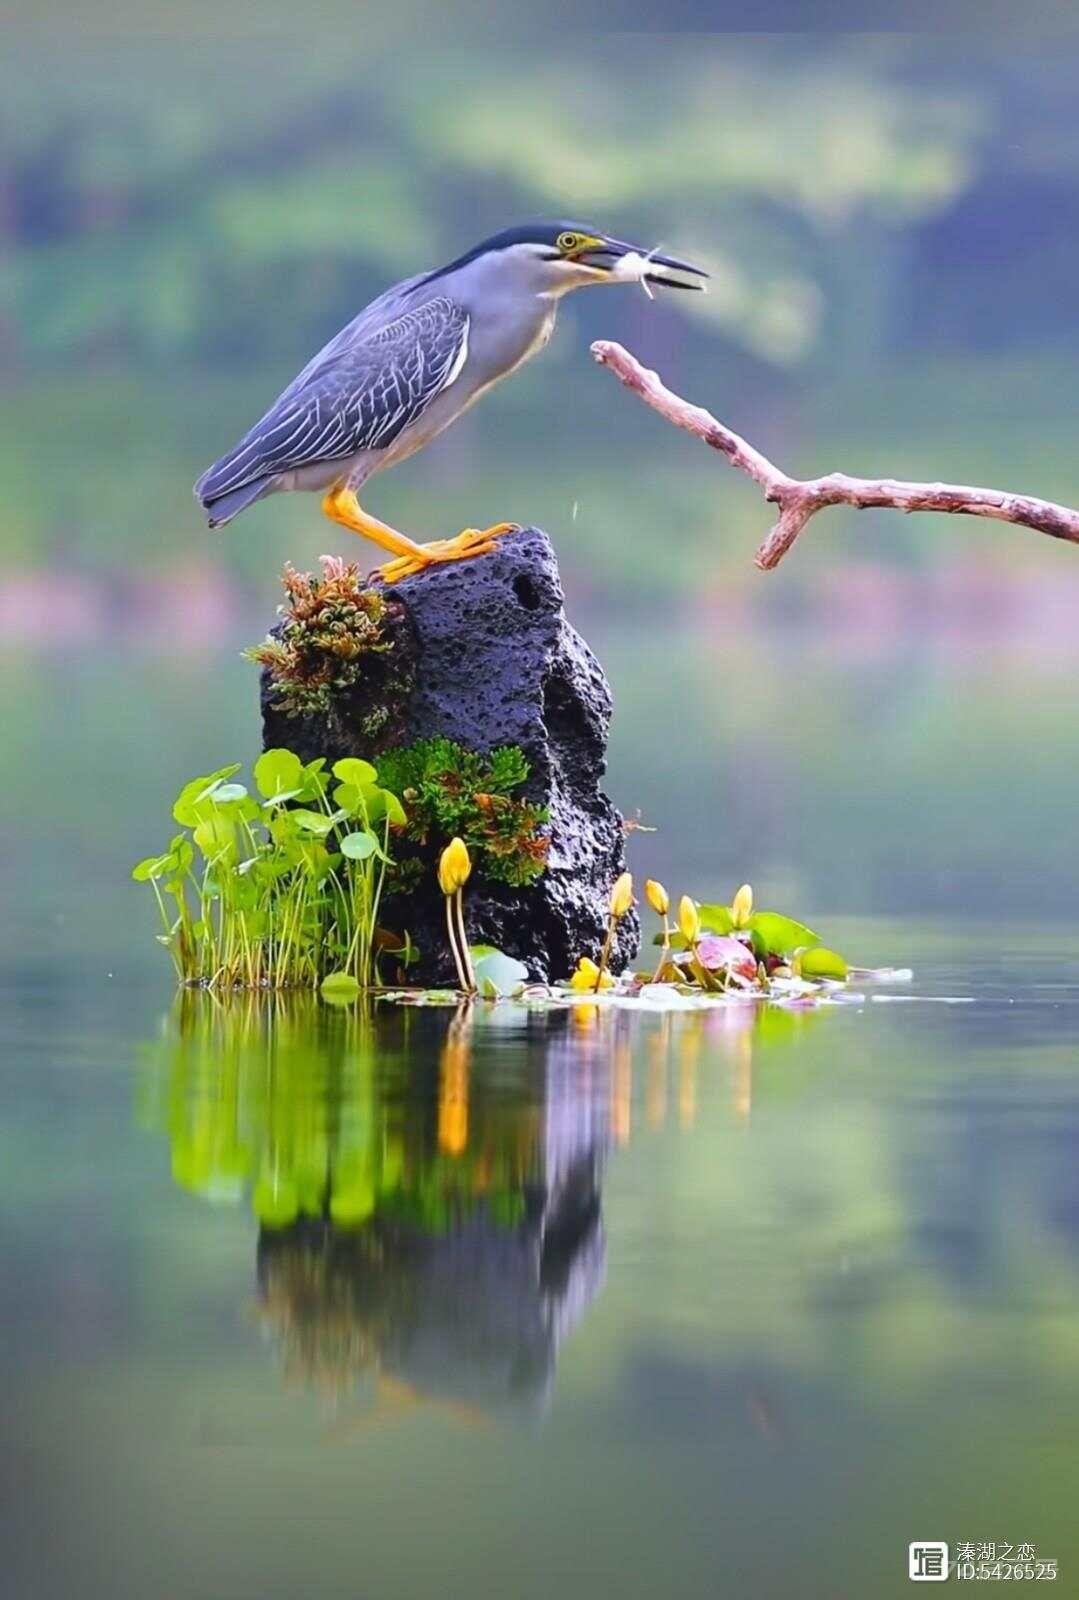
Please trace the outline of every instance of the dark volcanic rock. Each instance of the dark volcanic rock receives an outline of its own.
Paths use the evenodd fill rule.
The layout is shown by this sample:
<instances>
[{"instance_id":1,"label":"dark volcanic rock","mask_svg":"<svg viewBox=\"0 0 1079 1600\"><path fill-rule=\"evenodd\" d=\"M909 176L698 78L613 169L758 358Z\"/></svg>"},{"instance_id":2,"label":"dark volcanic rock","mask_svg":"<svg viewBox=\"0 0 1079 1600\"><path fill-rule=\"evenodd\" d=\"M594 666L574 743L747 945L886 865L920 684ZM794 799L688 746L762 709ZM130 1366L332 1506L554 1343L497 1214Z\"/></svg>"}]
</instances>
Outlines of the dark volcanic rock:
<instances>
[{"instance_id":1,"label":"dark volcanic rock","mask_svg":"<svg viewBox=\"0 0 1079 1600\"><path fill-rule=\"evenodd\" d=\"M600 788L611 709L610 691L598 661L565 618L558 568L550 542L541 530L530 528L504 537L493 555L432 568L387 589L387 596L403 604L416 650L415 685L402 721L380 743L400 746L440 733L477 752L508 743L521 746L532 769L524 793L549 811L550 850L546 872L526 889L471 880L464 895L470 940L489 943L525 962L535 979L566 977L581 954L597 955L603 939L610 887L624 867L623 819ZM418 981L452 981L452 967L445 942L442 899L431 871L418 891L386 903L386 924L407 929L423 955ZM305 717L302 728L269 706L263 681L264 746L287 745L305 756L371 755L371 742L337 716L334 728ZM632 914L621 923L612 965L618 971L635 955L639 942L639 921Z\"/></svg>"}]
</instances>

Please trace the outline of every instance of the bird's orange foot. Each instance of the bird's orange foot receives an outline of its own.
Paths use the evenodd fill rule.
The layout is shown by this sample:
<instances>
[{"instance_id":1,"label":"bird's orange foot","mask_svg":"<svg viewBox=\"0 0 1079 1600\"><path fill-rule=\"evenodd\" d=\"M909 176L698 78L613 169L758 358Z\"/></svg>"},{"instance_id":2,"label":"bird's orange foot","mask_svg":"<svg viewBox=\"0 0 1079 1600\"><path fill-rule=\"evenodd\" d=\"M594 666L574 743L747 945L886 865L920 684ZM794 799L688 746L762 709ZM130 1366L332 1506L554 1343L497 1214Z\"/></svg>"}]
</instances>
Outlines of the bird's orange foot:
<instances>
[{"instance_id":1,"label":"bird's orange foot","mask_svg":"<svg viewBox=\"0 0 1079 1600\"><path fill-rule=\"evenodd\" d=\"M519 531L519 524L503 522L484 529L468 528L454 538L431 542L418 548L417 553L399 557L378 568L373 575L390 585L422 571L433 565L453 562L487 554L495 549L499 538L506 533Z\"/></svg>"}]
</instances>

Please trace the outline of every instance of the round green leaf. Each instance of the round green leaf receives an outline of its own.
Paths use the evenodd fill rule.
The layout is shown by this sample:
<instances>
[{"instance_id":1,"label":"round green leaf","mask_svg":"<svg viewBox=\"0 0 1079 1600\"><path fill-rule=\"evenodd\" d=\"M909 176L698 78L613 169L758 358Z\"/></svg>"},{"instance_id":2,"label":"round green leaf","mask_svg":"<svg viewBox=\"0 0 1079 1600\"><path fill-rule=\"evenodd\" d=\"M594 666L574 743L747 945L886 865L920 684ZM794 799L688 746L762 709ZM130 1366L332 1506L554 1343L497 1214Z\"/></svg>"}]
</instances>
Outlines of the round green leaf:
<instances>
[{"instance_id":1,"label":"round green leaf","mask_svg":"<svg viewBox=\"0 0 1079 1600\"><path fill-rule=\"evenodd\" d=\"M216 814L208 817L199 822L194 830L195 842L206 857L211 859L235 851L235 831L233 823L226 815Z\"/></svg>"},{"instance_id":2,"label":"round green leaf","mask_svg":"<svg viewBox=\"0 0 1079 1600\"><path fill-rule=\"evenodd\" d=\"M173 807L174 820L184 826L192 827L204 816L204 810L199 810L199 804L210 796L217 785L233 776L240 768L240 763L235 763L208 774L194 778L184 785Z\"/></svg>"},{"instance_id":3,"label":"round green leaf","mask_svg":"<svg viewBox=\"0 0 1079 1600\"><path fill-rule=\"evenodd\" d=\"M162 856L145 858L134 867L131 874L134 881L139 882L149 881L161 875L168 870L171 863L171 856L167 854Z\"/></svg>"},{"instance_id":4,"label":"round green leaf","mask_svg":"<svg viewBox=\"0 0 1079 1600\"><path fill-rule=\"evenodd\" d=\"M340 840L340 849L343 854L353 860L364 860L378 852L379 847L377 839L370 833L365 831L355 831L347 834Z\"/></svg>"},{"instance_id":5,"label":"round green leaf","mask_svg":"<svg viewBox=\"0 0 1079 1600\"><path fill-rule=\"evenodd\" d=\"M290 813L293 822L304 831L324 838L332 829L334 825L334 819L324 813L301 808L295 808Z\"/></svg>"},{"instance_id":6,"label":"round green leaf","mask_svg":"<svg viewBox=\"0 0 1079 1600\"><path fill-rule=\"evenodd\" d=\"M254 767L254 778L260 794L269 799L280 797L285 790L298 790L302 787L304 772L303 765L294 753L285 749L273 749L260 756Z\"/></svg>"},{"instance_id":7,"label":"round green leaf","mask_svg":"<svg viewBox=\"0 0 1079 1600\"><path fill-rule=\"evenodd\" d=\"M391 826L404 826L407 822L407 814L401 802L395 794L385 788L378 791L381 798L384 815L388 818Z\"/></svg>"},{"instance_id":8,"label":"round green leaf","mask_svg":"<svg viewBox=\"0 0 1079 1600\"><path fill-rule=\"evenodd\" d=\"M362 788L375 782L377 777L376 768L369 762L356 758L343 758L335 763L332 770L335 776L343 783Z\"/></svg>"}]
</instances>

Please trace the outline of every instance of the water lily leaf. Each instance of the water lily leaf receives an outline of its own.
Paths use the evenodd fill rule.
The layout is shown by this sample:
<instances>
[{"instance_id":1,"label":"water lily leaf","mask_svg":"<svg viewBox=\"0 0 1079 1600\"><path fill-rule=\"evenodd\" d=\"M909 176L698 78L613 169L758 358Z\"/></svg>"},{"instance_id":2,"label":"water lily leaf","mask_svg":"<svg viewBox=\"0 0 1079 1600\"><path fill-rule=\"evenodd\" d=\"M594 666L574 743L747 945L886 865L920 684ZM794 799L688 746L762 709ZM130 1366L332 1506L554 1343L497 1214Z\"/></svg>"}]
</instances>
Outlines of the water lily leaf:
<instances>
[{"instance_id":1,"label":"water lily leaf","mask_svg":"<svg viewBox=\"0 0 1079 1600\"><path fill-rule=\"evenodd\" d=\"M830 979L844 982L848 976L848 966L843 957L833 950L818 944L813 947L802 950L798 958L800 975L807 979Z\"/></svg>"},{"instance_id":2,"label":"water lily leaf","mask_svg":"<svg viewBox=\"0 0 1079 1600\"><path fill-rule=\"evenodd\" d=\"M786 957L799 947L812 947L820 944L820 938L813 930L789 917L770 911L757 911L750 919L750 929L761 937L769 954Z\"/></svg>"},{"instance_id":3,"label":"water lily leaf","mask_svg":"<svg viewBox=\"0 0 1079 1600\"><path fill-rule=\"evenodd\" d=\"M267 799L275 798L286 790L298 790L303 787L304 768L298 757L292 752L285 749L273 749L262 754L255 764L253 771L256 784L260 793Z\"/></svg>"},{"instance_id":4,"label":"water lily leaf","mask_svg":"<svg viewBox=\"0 0 1079 1600\"><path fill-rule=\"evenodd\" d=\"M342 783L353 785L361 789L376 782L377 776L376 768L370 763L357 758L344 758L334 763L333 773Z\"/></svg>"},{"instance_id":5,"label":"water lily leaf","mask_svg":"<svg viewBox=\"0 0 1079 1600\"><path fill-rule=\"evenodd\" d=\"M714 904L700 904L699 909L701 931L720 935L730 934L734 925L730 908L724 905Z\"/></svg>"},{"instance_id":6,"label":"water lily leaf","mask_svg":"<svg viewBox=\"0 0 1079 1600\"><path fill-rule=\"evenodd\" d=\"M356 831L346 834L340 841L340 849L342 854L353 860L363 860L379 852L378 842L374 835L365 831Z\"/></svg>"},{"instance_id":7,"label":"water lily leaf","mask_svg":"<svg viewBox=\"0 0 1079 1600\"><path fill-rule=\"evenodd\" d=\"M470 947L477 984L484 998L495 999L517 993L529 980L528 971L524 964L493 947L484 945Z\"/></svg>"},{"instance_id":8,"label":"water lily leaf","mask_svg":"<svg viewBox=\"0 0 1079 1600\"><path fill-rule=\"evenodd\" d=\"M345 1004L350 1003L360 994L360 985L352 974L342 971L338 971L329 974L321 981L320 990L322 997L330 1003Z\"/></svg>"}]
</instances>

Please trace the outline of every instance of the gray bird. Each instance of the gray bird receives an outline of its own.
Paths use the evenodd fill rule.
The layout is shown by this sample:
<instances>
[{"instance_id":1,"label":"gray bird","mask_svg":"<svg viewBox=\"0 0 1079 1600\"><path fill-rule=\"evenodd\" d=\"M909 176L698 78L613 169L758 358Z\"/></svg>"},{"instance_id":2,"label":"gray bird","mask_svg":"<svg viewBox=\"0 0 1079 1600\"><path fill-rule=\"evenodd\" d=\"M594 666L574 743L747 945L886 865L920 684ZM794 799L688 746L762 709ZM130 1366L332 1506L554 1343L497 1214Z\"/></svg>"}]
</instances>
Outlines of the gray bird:
<instances>
[{"instance_id":1,"label":"gray bird","mask_svg":"<svg viewBox=\"0 0 1079 1600\"><path fill-rule=\"evenodd\" d=\"M543 347L553 331L559 300L569 291L592 284L641 281L687 289L703 288L704 270L666 255L649 252L571 222L541 222L502 231L440 269L405 280L378 297L315 356L253 428L199 479L194 489L212 528L221 527L265 494L297 489L323 492L322 510L330 519L372 540L395 557L378 571L391 582L436 563L485 554L514 523L464 531L454 538L421 545L365 512L356 493L371 475L415 453L464 413L481 395Z\"/></svg>"}]
</instances>

